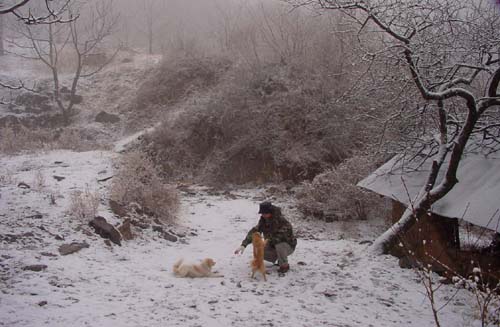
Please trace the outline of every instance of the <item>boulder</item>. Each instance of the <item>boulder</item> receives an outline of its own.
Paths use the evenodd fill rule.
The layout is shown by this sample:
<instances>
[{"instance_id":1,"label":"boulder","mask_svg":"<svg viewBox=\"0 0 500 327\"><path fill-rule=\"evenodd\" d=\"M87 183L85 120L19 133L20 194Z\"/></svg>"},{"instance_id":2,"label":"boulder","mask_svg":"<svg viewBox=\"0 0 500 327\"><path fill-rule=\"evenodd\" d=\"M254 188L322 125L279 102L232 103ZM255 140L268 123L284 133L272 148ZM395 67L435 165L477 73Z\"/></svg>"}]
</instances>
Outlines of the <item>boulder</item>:
<instances>
[{"instance_id":1,"label":"boulder","mask_svg":"<svg viewBox=\"0 0 500 327\"><path fill-rule=\"evenodd\" d=\"M165 231L162 226L154 225L152 227L153 231L155 231L159 233L162 238L171 242L177 242L179 238L172 233L168 231Z\"/></svg>"},{"instance_id":2,"label":"boulder","mask_svg":"<svg viewBox=\"0 0 500 327\"><path fill-rule=\"evenodd\" d=\"M120 121L120 117L117 115L111 114L104 111L101 111L100 113L96 115L95 120L96 122L103 123L116 123Z\"/></svg>"},{"instance_id":3,"label":"boulder","mask_svg":"<svg viewBox=\"0 0 500 327\"><path fill-rule=\"evenodd\" d=\"M32 271L39 272L46 269L47 267L47 265L39 264L33 264L35 265L30 265L23 267L23 270L28 270Z\"/></svg>"},{"instance_id":4,"label":"boulder","mask_svg":"<svg viewBox=\"0 0 500 327\"><path fill-rule=\"evenodd\" d=\"M27 184L23 182L19 182L17 186L18 188L29 189L31 188L30 185Z\"/></svg>"},{"instance_id":5,"label":"boulder","mask_svg":"<svg viewBox=\"0 0 500 327\"><path fill-rule=\"evenodd\" d=\"M73 242L69 244L64 244L60 246L58 250L61 255L66 255L74 253L79 251L84 248L89 248L89 244L84 241L85 242Z\"/></svg>"},{"instance_id":6,"label":"boulder","mask_svg":"<svg viewBox=\"0 0 500 327\"><path fill-rule=\"evenodd\" d=\"M161 233L161 237L168 241L173 242L177 242L178 240L177 236L174 235L166 231L165 231Z\"/></svg>"},{"instance_id":7,"label":"boulder","mask_svg":"<svg viewBox=\"0 0 500 327\"><path fill-rule=\"evenodd\" d=\"M93 227L96 233L100 235L102 237L110 240L114 243L121 246L121 236L119 231L112 225L108 223L104 217L97 216L93 220L89 222L89 226Z\"/></svg>"}]
</instances>

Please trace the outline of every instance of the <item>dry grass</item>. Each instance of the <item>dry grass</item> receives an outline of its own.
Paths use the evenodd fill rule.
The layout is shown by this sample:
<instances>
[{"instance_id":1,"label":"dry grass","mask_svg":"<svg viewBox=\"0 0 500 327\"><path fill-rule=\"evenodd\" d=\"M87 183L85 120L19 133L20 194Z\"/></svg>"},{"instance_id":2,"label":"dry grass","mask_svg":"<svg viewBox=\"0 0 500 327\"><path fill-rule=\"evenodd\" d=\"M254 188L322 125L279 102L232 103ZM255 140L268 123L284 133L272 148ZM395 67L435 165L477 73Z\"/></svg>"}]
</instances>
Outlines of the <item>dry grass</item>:
<instances>
[{"instance_id":1,"label":"dry grass","mask_svg":"<svg viewBox=\"0 0 500 327\"><path fill-rule=\"evenodd\" d=\"M97 190L93 191L87 184L87 186L84 191L75 191L71 193L69 213L73 216L77 218L80 222L87 223L97 216L100 199L100 195Z\"/></svg>"},{"instance_id":2,"label":"dry grass","mask_svg":"<svg viewBox=\"0 0 500 327\"><path fill-rule=\"evenodd\" d=\"M39 191L43 191L46 186L46 181L45 176L42 170L41 169L37 169L34 173L32 185L33 185L34 190Z\"/></svg>"},{"instance_id":3,"label":"dry grass","mask_svg":"<svg viewBox=\"0 0 500 327\"><path fill-rule=\"evenodd\" d=\"M142 212L151 217L157 218L163 222L172 222L175 218L179 208L180 202L179 195L176 189L172 186L164 182L152 161L140 152L132 152L125 155L122 159L120 168L113 179L111 191L111 199L123 205L135 204L139 206Z\"/></svg>"},{"instance_id":4,"label":"dry grass","mask_svg":"<svg viewBox=\"0 0 500 327\"><path fill-rule=\"evenodd\" d=\"M272 64L257 70L244 67L232 67L212 90L184 104L184 109L175 121L168 121L147 140L148 151L170 177L190 178L194 176L196 180L213 184L233 183L237 184L290 181L296 182L312 178L319 173L340 162L355 150L363 147L373 139L373 130L378 128L362 117L366 107L356 106L348 110L342 105L334 103L334 94L326 92L322 80L316 78L314 72L302 70L290 65Z\"/></svg>"},{"instance_id":5,"label":"dry grass","mask_svg":"<svg viewBox=\"0 0 500 327\"><path fill-rule=\"evenodd\" d=\"M184 99L196 91L215 85L223 72L229 67L230 61L220 58L201 58L171 58L167 61L162 62L160 66L156 69L152 76L141 85L138 91L135 105L139 108L143 108L152 105L170 105Z\"/></svg>"},{"instance_id":6,"label":"dry grass","mask_svg":"<svg viewBox=\"0 0 500 327\"><path fill-rule=\"evenodd\" d=\"M4 169L0 170L0 185L11 185L16 183L16 181L14 177L13 176L13 172L7 169Z\"/></svg>"},{"instance_id":7,"label":"dry grass","mask_svg":"<svg viewBox=\"0 0 500 327\"><path fill-rule=\"evenodd\" d=\"M25 127L21 125L0 127L0 153L11 155L23 152L29 152L42 150L61 149L66 149L76 151L86 151L103 147L98 142L89 138L86 131L69 127L61 129L33 129Z\"/></svg>"}]
</instances>

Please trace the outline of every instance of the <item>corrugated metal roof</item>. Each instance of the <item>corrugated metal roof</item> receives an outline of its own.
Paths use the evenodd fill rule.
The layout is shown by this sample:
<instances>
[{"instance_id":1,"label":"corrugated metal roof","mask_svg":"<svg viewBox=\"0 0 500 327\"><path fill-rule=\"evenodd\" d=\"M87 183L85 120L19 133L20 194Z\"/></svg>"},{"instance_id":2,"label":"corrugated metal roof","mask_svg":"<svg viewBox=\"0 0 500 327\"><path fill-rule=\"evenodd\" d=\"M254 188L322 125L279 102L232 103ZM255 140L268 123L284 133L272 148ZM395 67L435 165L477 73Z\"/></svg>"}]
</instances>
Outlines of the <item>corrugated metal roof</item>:
<instances>
[{"instance_id":1,"label":"corrugated metal roof","mask_svg":"<svg viewBox=\"0 0 500 327\"><path fill-rule=\"evenodd\" d=\"M461 218L473 224L500 232L500 157L469 153L461 161L457 173L458 182L452 190L443 198L434 204L430 211L440 215L452 218ZM397 156L386 163L365 179L358 183L359 186L398 201L407 205L412 201L425 183L430 170L432 159L427 159L424 164L417 169L411 169L410 165L406 164ZM437 181L442 179L440 174Z\"/></svg>"}]
</instances>

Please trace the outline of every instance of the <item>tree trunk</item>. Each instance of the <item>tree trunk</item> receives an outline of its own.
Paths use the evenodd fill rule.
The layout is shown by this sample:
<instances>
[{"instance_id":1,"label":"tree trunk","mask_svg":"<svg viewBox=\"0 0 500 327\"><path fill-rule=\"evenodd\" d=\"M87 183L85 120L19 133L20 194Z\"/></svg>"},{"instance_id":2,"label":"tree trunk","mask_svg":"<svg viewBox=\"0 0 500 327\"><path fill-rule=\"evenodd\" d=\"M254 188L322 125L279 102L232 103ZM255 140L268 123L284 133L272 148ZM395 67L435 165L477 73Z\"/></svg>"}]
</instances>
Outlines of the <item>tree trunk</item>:
<instances>
[{"instance_id":1,"label":"tree trunk","mask_svg":"<svg viewBox=\"0 0 500 327\"><path fill-rule=\"evenodd\" d=\"M0 56L2 56L5 54L4 47L4 19L3 15L0 15Z\"/></svg>"}]
</instances>

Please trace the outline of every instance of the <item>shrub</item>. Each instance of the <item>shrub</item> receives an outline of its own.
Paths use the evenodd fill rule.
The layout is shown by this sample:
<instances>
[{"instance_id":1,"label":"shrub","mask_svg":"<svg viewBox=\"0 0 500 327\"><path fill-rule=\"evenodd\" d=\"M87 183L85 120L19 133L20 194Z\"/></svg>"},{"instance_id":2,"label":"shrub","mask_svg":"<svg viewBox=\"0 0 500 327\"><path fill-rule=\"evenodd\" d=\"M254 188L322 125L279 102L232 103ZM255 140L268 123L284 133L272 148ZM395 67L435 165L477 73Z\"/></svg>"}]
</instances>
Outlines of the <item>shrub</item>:
<instances>
[{"instance_id":1,"label":"shrub","mask_svg":"<svg viewBox=\"0 0 500 327\"><path fill-rule=\"evenodd\" d=\"M199 181L215 184L232 183L236 184L290 181L300 181L309 179L347 157L355 150L364 146L373 138L370 131L377 129L360 114L366 109L362 106L348 110L340 104L335 103L332 95L324 92L322 82L314 78L314 73L274 63L259 70L250 70L243 67L233 67L221 80L219 85L191 103L187 103L176 117L166 122L145 140L150 154L162 167L165 174L172 177L194 178Z\"/></svg>"},{"instance_id":2,"label":"shrub","mask_svg":"<svg viewBox=\"0 0 500 327\"><path fill-rule=\"evenodd\" d=\"M97 216L100 199L100 195L98 191L92 191L88 185L87 185L84 191L75 191L71 193L70 203L70 207L69 212L73 215L82 223L87 223L93 219Z\"/></svg>"},{"instance_id":3,"label":"shrub","mask_svg":"<svg viewBox=\"0 0 500 327\"><path fill-rule=\"evenodd\" d=\"M66 149L76 151L87 151L104 147L94 139L95 131L87 131L84 129L72 128L48 129L32 129L19 124L0 127L0 153L9 154L16 154L23 151L32 151L56 149Z\"/></svg>"},{"instance_id":4,"label":"shrub","mask_svg":"<svg viewBox=\"0 0 500 327\"><path fill-rule=\"evenodd\" d=\"M179 208L180 202L177 190L172 186L164 182L160 176L153 162L142 153L137 151L125 154L121 161L121 167L114 176L111 191L111 199L121 204L137 204L145 214L158 219L163 222L171 222L174 220Z\"/></svg>"},{"instance_id":5,"label":"shrub","mask_svg":"<svg viewBox=\"0 0 500 327\"><path fill-rule=\"evenodd\" d=\"M143 83L139 88L134 106L143 109L153 105L171 105L180 101L197 91L216 85L221 75L232 64L228 60L221 58L211 58L195 57L193 58L171 58L162 62Z\"/></svg>"},{"instance_id":6,"label":"shrub","mask_svg":"<svg viewBox=\"0 0 500 327\"><path fill-rule=\"evenodd\" d=\"M383 216L387 215L385 203L381 198L373 193L364 190L356 186L357 183L371 173L376 167L372 156L364 155L355 155L337 166L318 175L310 182L303 182L296 195L299 210L305 214L328 220L339 220L366 219L370 217Z\"/></svg>"}]
</instances>

